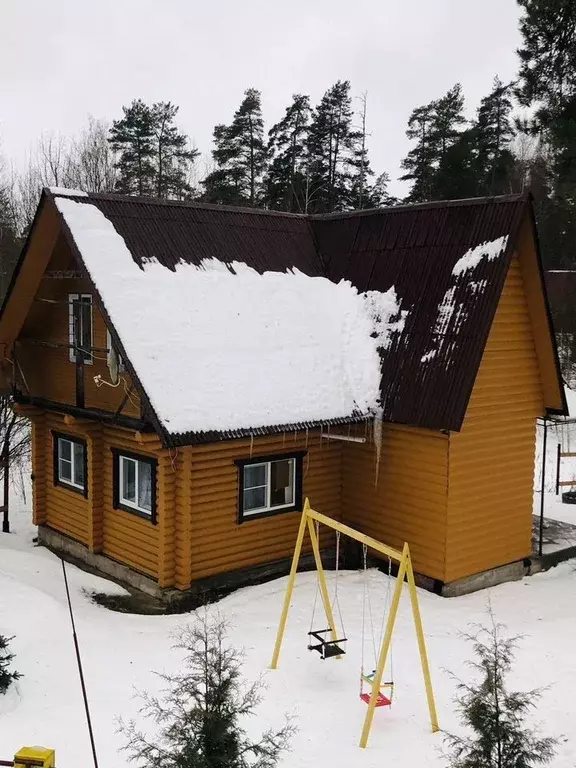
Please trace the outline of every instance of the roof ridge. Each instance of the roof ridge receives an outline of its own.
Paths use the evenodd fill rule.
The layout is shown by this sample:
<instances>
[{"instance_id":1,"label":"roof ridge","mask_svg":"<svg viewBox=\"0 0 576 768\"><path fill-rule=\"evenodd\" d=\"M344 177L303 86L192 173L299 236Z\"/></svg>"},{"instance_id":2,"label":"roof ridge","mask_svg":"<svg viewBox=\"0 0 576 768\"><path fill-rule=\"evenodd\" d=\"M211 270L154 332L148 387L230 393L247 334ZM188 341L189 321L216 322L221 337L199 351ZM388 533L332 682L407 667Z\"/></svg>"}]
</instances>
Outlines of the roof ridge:
<instances>
[{"instance_id":1,"label":"roof ridge","mask_svg":"<svg viewBox=\"0 0 576 768\"><path fill-rule=\"evenodd\" d=\"M360 217L391 212L420 210L425 209L437 209L478 205L520 202L528 200L529 192L525 192L506 195L500 195L447 200L429 201L417 203L408 203L358 210L319 214L308 214L307 219L312 220L329 220Z\"/></svg>"},{"instance_id":2,"label":"roof ridge","mask_svg":"<svg viewBox=\"0 0 576 768\"><path fill-rule=\"evenodd\" d=\"M517 202L528 199L530 193L525 191L520 193L448 200L430 201L418 203L409 203L359 210L317 214L295 213L243 206L236 206L195 201L165 199L146 196L127 195L109 192L92 192L81 195L83 200L101 200L113 202L117 201L128 202L134 204L167 207L176 207L200 210L223 211L258 216L268 216L280 218L293 218L310 221L341 219L355 217L362 217L393 212L448 208L466 206ZM76 197L75 190L69 190L70 194L66 195L62 192L56 192L46 186L43 191L53 197L60 196Z\"/></svg>"},{"instance_id":3,"label":"roof ridge","mask_svg":"<svg viewBox=\"0 0 576 768\"><path fill-rule=\"evenodd\" d=\"M166 199L147 196L129 195L107 192L90 192L82 196L83 201L95 200L116 201L127 202L140 205L150 205L166 207L178 207L205 210L225 211L253 215L260 215L284 218L295 218L306 220L309 215L303 214L242 206L237 206L181 200ZM50 187L45 187L43 191L54 197L62 196L80 199L78 195L73 194L77 190L69 190L70 194L66 195L62 192L54 192Z\"/></svg>"}]
</instances>

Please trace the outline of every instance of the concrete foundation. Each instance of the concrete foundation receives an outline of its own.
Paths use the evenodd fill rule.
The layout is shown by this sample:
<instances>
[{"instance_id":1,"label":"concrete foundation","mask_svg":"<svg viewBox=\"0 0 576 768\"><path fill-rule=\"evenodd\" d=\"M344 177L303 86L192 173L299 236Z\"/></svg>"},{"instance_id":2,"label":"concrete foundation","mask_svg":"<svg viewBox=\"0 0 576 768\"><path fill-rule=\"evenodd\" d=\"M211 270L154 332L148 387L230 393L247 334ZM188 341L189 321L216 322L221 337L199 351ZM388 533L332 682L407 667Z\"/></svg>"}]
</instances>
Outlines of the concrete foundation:
<instances>
[{"instance_id":1,"label":"concrete foundation","mask_svg":"<svg viewBox=\"0 0 576 768\"><path fill-rule=\"evenodd\" d=\"M511 581L519 580L524 577L543 570L542 564L536 559L529 559L515 562L476 574L442 585L440 594L445 597L457 597Z\"/></svg>"},{"instance_id":2,"label":"concrete foundation","mask_svg":"<svg viewBox=\"0 0 576 768\"><path fill-rule=\"evenodd\" d=\"M198 603L204 599L210 600L241 587L262 583L288 573L291 560L287 559L259 566L221 574L198 581L187 591L160 588L153 579L105 556L89 552L83 545L66 536L47 527L41 525L38 529L38 542L65 558L97 574L107 576L128 589L143 593L165 607ZM446 597L456 597L498 585L505 582L517 580L552 567L563 561L576 556L576 548L572 547L554 553L546 554L541 557L534 556L445 584L415 573L415 579L418 586ZM314 567L313 555L302 555L299 570L309 570ZM334 562L334 553L326 552L326 562ZM371 560L369 565L382 565L377 560ZM351 563L343 567L359 567Z\"/></svg>"}]
</instances>

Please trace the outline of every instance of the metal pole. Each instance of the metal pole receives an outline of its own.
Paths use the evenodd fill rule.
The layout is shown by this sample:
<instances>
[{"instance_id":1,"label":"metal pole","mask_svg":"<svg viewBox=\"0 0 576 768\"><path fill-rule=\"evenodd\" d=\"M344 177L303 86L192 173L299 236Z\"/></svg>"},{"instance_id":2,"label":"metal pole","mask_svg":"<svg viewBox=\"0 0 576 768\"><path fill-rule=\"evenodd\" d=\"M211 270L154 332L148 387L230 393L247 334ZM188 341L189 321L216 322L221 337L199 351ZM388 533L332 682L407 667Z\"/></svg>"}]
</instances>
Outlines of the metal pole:
<instances>
[{"instance_id":1,"label":"metal pole","mask_svg":"<svg viewBox=\"0 0 576 768\"><path fill-rule=\"evenodd\" d=\"M557 455L556 478L556 488L555 492L557 496L559 494L560 480L561 453L561 447L562 449L561 443L557 443Z\"/></svg>"},{"instance_id":2,"label":"metal pole","mask_svg":"<svg viewBox=\"0 0 576 768\"><path fill-rule=\"evenodd\" d=\"M539 547L538 552L539 556L542 556L543 550L543 540L544 518L545 487L546 454L547 442L547 420L545 417L544 422L543 451L542 462L541 494L540 510L539 533Z\"/></svg>"},{"instance_id":3,"label":"metal pole","mask_svg":"<svg viewBox=\"0 0 576 768\"><path fill-rule=\"evenodd\" d=\"M5 442L2 461L4 474L3 479L3 491L4 495L3 502L3 510L2 533L10 533L9 512L9 441L10 437L8 429L5 438Z\"/></svg>"}]
</instances>

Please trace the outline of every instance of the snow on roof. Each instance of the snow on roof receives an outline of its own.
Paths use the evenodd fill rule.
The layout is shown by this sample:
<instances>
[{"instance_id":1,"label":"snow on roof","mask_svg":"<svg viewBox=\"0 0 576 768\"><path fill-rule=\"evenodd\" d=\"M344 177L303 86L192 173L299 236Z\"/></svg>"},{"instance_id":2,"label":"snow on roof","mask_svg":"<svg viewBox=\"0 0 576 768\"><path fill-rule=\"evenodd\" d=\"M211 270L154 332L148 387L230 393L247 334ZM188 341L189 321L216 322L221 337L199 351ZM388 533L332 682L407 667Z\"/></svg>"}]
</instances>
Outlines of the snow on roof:
<instances>
[{"instance_id":1,"label":"snow on roof","mask_svg":"<svg viewBox=\"0 0 576 768\"><path fill-rule=\"evenodd\" d=\"M445 293L438 306L436 319L433 333L436 346L429 348L421 358L421 363L427 363L434 359L437 353L441 353L447 366L452 362L449 346L453 346L453 336L458 332L460 327L466 320L469 312L474 303L484 292L488 285L488 279L471 280L474 270L486 259L490 261L496 259L505 252L509 236L504 236L491 241L485 242L467 251L456 263L452 271L452 283Z\"/></svg>"},{"instance_id":2,"label":"snow on roof","mask_svg":"<svg viewBox=\"0 0 576 768\"><path fill-rule=\"evenodd\" d=\"M57 195L67 197L86 197L89 195L84 191L79 190L57 187L50 187L49 190L53 195Z\"/></svg>"},{"instance_id":3,"label":"snow on roof","mask_svg":"<svg viewBox=\"0 0 576 768\"><path fill-rule=\"evenodd\" d=\"M483 259L492 260L497 258L505 252L508 240L508 234L492 241L485 242L468 250L456 263L452 271L452 276L460 276L465 272L476 267L481 263Z\"/></svg>"},{"instance_id":4,"label":"snow on roof","mask_svg":"<svg viewBox=\"0 0 576 768\"><path fill-rule=\"evenodd\" d=\"M346 280L336 284L323 277L310 277L298 271L260 273L243 263L225 264L216 260L204 260L200 267L180 262L174 272L152 259L139 268L124 241L104 214L94 205L57 196L56 201L120 339L162 425L171 433L219 431L328 420L377 411L380 397L381 369L380 349L388 344L391 331L401 329L407 313L401 311L393 288L383 294L375 290L362 295Z\"/></svg>"}]
</instances>

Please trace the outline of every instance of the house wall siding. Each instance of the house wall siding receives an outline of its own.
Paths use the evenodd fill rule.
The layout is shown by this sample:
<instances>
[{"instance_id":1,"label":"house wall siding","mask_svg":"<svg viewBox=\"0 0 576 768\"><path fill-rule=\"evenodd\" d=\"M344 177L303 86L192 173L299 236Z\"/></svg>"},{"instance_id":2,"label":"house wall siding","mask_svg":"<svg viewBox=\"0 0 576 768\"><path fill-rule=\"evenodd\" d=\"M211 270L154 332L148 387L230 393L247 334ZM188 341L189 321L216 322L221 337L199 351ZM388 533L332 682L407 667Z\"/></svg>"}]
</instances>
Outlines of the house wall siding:
<instances>
[{"instance_id":1,"label":"house wall siding","mask_svg":"<svg viewBox=\"0 0 576 768\"><path fill-rule=\"evenodd\" d=\"M383 424L380 457L378 461L375 444L370 435L366 443L343 443L343 474L342 517L345 522L367 534L401 551L404 542L409 544L415 570L432 578L444 580L447 509L448 467L448 437L440 433L399 425Z\"/></svg>"},{"instance_id":2,"label":"house wall siding","mask_svg":"<svg viewBox=\"0 0 576 768\"><path fill-rule=\"evenodd\" d=\"M225 572L271 562L290 557L293 553L300 517L300 512L280 513L272 516L238 523L238 469L234 462L238 459L275 454L280 455L303 450L308 451L303 461L303 495L309 497L312 506L335 519L340 519L341 507L341 444L321 437L316 431L307 435L303 432L254 438L252 445L250 440L237 440L195 447L191 451L190 482L191 516L189 524L191 547L190 578L194 580ZM185 533L189 521L183 521L178 536L180 552L185 549ZM322 531L324 547L335 543L327 531ZM186 488L182 486L180 493L188 498ZM309 551L308 540L304 551Z\"/></svg>"},{"instance_id":3,"label":"house wall siding","mask_svg":"<svg viewBox=\"0 0 576 768\"><path fill-rule=\"evenodd\" d=\"M520 261L515 256L512 261L482 360L461 432L450 435L448 515L446 561L446 581L450 581L529 556L531 552L531 542L536 418L544 413L543 393Z\"/></svg>"},{"instance_id":4,"label":"house wall siding","mask_svg":"<svg viewBox=\"0 0 576 768\"><path fill-rule=\"evenodd\" d=\"M56 279L43 277L17 343L17 358L24 375L18 383L24 393L59 403L76 405L76 364L70 361L68 348L44 347L30 342L41 341L69 345L69 315L68 294L92 294L94 290L86 280L75 278ZM121 414L138 418L140 414L140 401L127 372L122 373L122 382L116 387L104 385L98 387L93 380L98 374L106 381L110 381L105 352L95 352L93 362L84 366L85 407L115 412L129 392ZM61 236L57 243L47 270L72 270L76 268L67 245ZM107 329L105 321L96 304L96 298L93 294L93 347L107 350Z\"/></svg>"}]
</instances>

